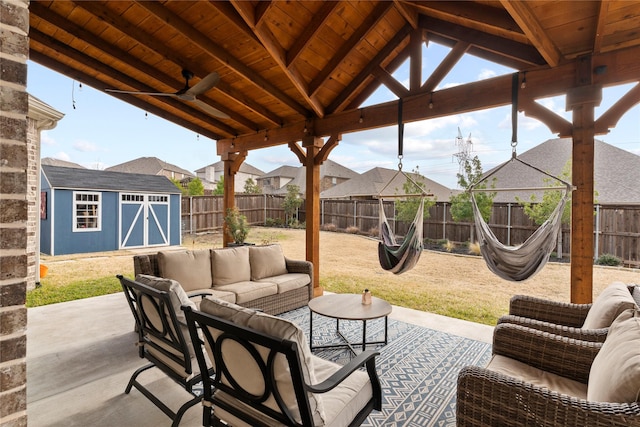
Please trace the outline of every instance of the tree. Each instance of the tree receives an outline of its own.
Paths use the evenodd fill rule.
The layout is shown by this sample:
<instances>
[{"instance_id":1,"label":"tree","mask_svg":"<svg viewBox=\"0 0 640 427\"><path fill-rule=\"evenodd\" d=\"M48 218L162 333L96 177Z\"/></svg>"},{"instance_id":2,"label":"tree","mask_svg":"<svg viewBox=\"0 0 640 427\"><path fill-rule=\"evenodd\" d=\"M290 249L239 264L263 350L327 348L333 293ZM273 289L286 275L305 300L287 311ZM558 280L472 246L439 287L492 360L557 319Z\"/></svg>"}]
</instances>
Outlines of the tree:
<instances>
[{"instance_id":1,"label":"tree","mask_svg":"<svg viewBox=\"0 0 640 427\"><path fill-rule=\"evenodd\" d=\"M420 202L420 198L416 197L411 197L404 200L401 200L396 203L396 218L398 221L411 222L415 219L416 213L419 207ZM415 178L413 183L409 178L403 184L403 190L405 195L413 195L427 193L426 188L425 177L420 174L418 166L411 171ZM430 217L429 208L435 204L434 200L427 198L425 201L424 206L423 219L427 219Z\"/></svg>"},{"instance_id":2,"label":"tree","mask_svg":"<svg viewBox=\"0 0 640 427\"><path fill-rule=\"evenodd\" d=\"M283 206L285 214L287 224L292 225L294 222L294 217L298 208L302 205L303 199L299 197L300 190L299 186L292 184L286 185L287 193L283 202Z\"/></svg>"},{"instance_id":3,"label":"tree","mask_svg":"<svg viewBox=\"0 0 640 427\"><path fill-rule=\"evenodd\" d=\"M190 181L187 187L187 191L189 196L199 196L204 195L204 186L200 178L197 177Z\"/></svg>"},{"instance_id":4,"label":"tree","mask_svg":"<svg viewBox=\"0 0 640 427\"><path fill-rule=\"evenodd\" d=\"M457 174L458 184L464 191L456 195L450 197L451 208L450 209L452 217L454 221L473 221L474 216L471 201L470 187L479 181L483 175L481 163L477 155L470 159L465 159L464 164L464 172ZM488 221L491 213L495 192L476 192L474 195L477 205L485 221ZM487 183L483 182L477 185L473 188L477 190L487 189ZM491 189L495 186L494 182L491 182Z\"/></svg>"},{"instance_id":5,"label":"tree","mask_svg":"<svg viewBox=\"0 0 640 427\"><path fill-rule=\"evenodd\" d=\"M535 194L532 194L528 202L516 197L516 201L523 206L524 213L537 224L539 225L545 222L561 201L562 195L561 191L555 190L545 190L542 196L542 200L538 201ZM571 216L571 196L570 194L561 217L562 224L569 224ZM571 159L564 166L559 178L566 182L570 182L571 178ZM543 181L547 187L563 186L563 184L558 180L546 176Z\"/></svg>"},{"instance_id":6,"label":"tree","mask_svg":"<svg viewBox=\"0 0 640 427\"><path fill-rule=\"evenodd\" d=\"M244 193L247 194L261 194L262 192L260 187L255 182L252 178L248 178L245 182L244 187Z\"/></svg>"},{"instance_id":7,"label":"tree","mask_svg":"<svg viewBox=\"0 0 640 427\"><path fill-rule=\"evenodd\" d=\"M213 191L213 195L223 195L224 193L224 178L225 177L221 176L219 181L216 183L216 187Z\"/></svg>"},{"instance_id":8,"label":"tree","mask_svg":"<svg viewBox=\"0 0 640 427\"><path fill-rule=\"evenodd\" d=\"M174 185L180 190L183 196L187 196L188 194L188 190L182 186L181 181L176 178L169 178Z\"/></svg>"}]
</instances>

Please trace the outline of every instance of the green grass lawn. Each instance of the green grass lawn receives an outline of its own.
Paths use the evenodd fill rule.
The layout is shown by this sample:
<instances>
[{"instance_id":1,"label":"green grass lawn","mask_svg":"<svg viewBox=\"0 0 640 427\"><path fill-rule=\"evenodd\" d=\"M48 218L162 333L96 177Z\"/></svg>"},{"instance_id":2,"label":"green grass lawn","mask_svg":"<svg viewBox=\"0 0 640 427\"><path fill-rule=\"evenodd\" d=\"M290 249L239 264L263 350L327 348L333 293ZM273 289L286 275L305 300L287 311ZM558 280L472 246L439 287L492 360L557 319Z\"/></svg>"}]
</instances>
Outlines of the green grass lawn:
<instances>
[{"instance_id":1,"label":"green grass lawn","mask_svg":"<svg viewBox=\"0 0 640 427\"><path fill-rule=\"evenodd\" d=\"M61 286L42 286L27 292L26 299L26 305L28 308L86 298L114 293L123 291L118 279L114 276L109 276L101 278L88 280L77 280Z\"/></svg>"}]
</instances>

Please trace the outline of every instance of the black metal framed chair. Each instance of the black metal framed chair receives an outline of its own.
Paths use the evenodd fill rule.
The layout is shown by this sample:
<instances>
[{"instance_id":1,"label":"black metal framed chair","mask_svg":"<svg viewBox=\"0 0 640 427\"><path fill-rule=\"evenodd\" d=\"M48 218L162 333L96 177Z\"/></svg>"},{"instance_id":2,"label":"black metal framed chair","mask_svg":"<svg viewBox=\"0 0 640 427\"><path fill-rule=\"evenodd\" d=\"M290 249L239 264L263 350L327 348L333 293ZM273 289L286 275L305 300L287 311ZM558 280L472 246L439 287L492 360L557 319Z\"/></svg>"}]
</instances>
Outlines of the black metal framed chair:
<instances>
[{"instance_id":1,"label":"black metal framed chair","mask_svg":"<svg viewBox=\"0 0 640 427\"><path fill-rule=\"evenodd\" d=\"M202 337L204 345L196 347L196 356L201 369L206 366L205 348L216 374L203 377L203 421L204 425L261 426L285 425L290 426L328 426L332 425L359 426L372 410L381 410L381 387L376 373L375 358L379 353L372 351L361 352L344 367L312 355L303 332L291 322L221 301L206 298L200 304L201 312L189 307L183 307L193 341ZM360 370L364 365L366 372Z\"/></svg>"},{"instance_id":2,"label":"black metal framed chair","mask_svg":"<svg viewBox=\"0 0 640 427\"><path fill-rule=\"evenodd\" d=\"M193 348L187 328L184 314L180 307L184 305L194 305L188 298L178 283L172 280L155 278L148 276L138 276L137 281L133 281L118 274L126 298L135 319L138 336L139 356L151 362L136 370L132 375L125 389L127 395L133 386L173 420L172 426L178 426L182 417L187 410L201 401L201 396L194 392L193 386L201 382L201 375L192 368L196 367ZM186 402L175 412L138 380L139 375L152 368L157 368L192 395L191 399Z\"/></svg>"}]
</instances>

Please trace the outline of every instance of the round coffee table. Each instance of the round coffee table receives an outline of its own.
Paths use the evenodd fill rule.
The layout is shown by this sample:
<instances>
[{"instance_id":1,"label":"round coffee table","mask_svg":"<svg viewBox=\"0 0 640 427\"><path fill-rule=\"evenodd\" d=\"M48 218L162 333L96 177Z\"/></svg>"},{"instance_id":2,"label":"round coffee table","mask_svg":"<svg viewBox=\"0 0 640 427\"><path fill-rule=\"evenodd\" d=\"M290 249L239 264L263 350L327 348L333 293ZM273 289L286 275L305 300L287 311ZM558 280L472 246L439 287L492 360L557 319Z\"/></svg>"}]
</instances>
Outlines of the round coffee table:
<instances>
[{"instance_id":1,"label":"round coffee table","mask_svg":"<svg viewBox=\"0 0 640 427\"><path fill-rule=\"evenodd\" d=\"M308 304L310 311L310 347L312 351L318 349L340 348L347 347L355 354L354 346L361 346L363 351L366 350L366 345L381 344L387 344L388 336L388 316L392 310L392 306L387 302L379 298L373 297L371 304L362 304L362 296L357 294L331 294L313 298ZM344 343L313 346L313 313L327 317L336 318L336 331ZM340 331L340 320L359 320L363 322L363 328L362 341L358 343L349 342ZM383 341L366 341L366 326L367 320L378 319L384 317L385 324Z\"/></svg>"}]
</instances>

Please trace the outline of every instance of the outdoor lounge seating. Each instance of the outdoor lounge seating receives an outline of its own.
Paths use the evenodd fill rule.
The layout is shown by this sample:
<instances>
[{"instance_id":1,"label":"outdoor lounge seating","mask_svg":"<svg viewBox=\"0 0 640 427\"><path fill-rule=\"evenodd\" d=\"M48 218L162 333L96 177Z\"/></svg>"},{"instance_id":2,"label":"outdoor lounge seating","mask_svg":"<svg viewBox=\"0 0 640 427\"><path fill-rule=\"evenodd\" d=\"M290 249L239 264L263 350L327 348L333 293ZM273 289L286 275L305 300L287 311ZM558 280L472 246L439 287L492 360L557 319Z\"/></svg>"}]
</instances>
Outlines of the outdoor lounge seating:
<instances>
[{"instance_id":1,"label":"outdoor lounge seating","mask_svg":"<svg viewBox=\"0 0 640 427\"><path fill-rule=\"evenodd\" d=\"M381 410L381 388L376 371L375 358L379 353L372 351L366 351L353 358L347 365L342 366L312 355L304 332L292 322L206 296L200 303L201 312L185 306L185 312L192 340L198 340L200 332L216 375L203 377L204 392L203 401L205 426L219 425L220 419L233 426L265 426L269 425L308 426L356 426L361 424L373 409ZM205 353L201 346L196 346L196 355L201 368L207 367ZM359 370L365 364L366 372Z\"/></svg>"},{"instance_id":2,"label":"outdoor lounge seating","mask_svg":"<svg viewBox=\"0 0 640 427\"><path fill-rule=\"evenodd\" d=\"M458 426L636 426L640 425L640 406L638 402L640 394L640 313L634 308L623 312L612 324L604 343L576 340L513 324L500 324L495 328L492 359L486 368L465 366L460 372L458 378L456 420Z\"/></svg>"},{"instance_id":3,"label":"outdoor lounge seating","mask_svg":"<svg viewBox=\"0 0 640 427\"><path fill-rule=\"evenodd\" d=\"M193 345L188 333L184 312L179 308L183 305L194 307L194 303L190 301L178 283L167 279L158 279L147 276L139 276L135 282L119 275L119 279L134 317L139 338L139 356L148 360L150 363L136 370L131 377L125 391L127 395L133 387L137 389L174 421L171 426L177 426L186 410L200 402L202 398L193 391L193 386L201 381L201 375L194 371L195 363ZM138 381L138 375L152 368L157 368L194 396L175 412L153 394L151 390Z\"/></svg>"},{"instance_id":4,"label":"outdoor lounge seating","mask_svg":"<svg viewBox=\"0 0 640 427\"><path fill-rule=\"evenodd\" d=\"M516 324L567 337L588 341L603 342L607 336L608 328L621 312L627 309L640 307L640 290L634 285L629 285L619 282L612 282L596 299L592 304L578 304L557 302L524 295L517 295L511 298L509 314L500 318L498 324L507 323Z\"/></svg>"}]
</instances>

